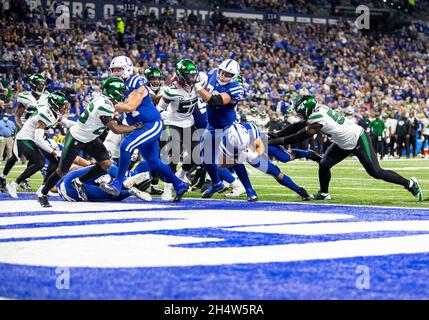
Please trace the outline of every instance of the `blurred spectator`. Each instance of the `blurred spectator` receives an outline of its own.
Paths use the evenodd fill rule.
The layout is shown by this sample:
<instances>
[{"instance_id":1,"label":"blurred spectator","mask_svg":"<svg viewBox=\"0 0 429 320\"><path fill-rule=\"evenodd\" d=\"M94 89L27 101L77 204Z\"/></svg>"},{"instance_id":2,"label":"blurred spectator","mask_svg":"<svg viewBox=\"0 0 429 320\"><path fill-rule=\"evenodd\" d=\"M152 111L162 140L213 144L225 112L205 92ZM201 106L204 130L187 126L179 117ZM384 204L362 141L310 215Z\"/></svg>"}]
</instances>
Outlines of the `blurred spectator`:
<instances>
[{"instance_id":1,"label":"blurred spectator","mask_svg":"<svg viewBox=\"0 0 429 320\"><path fill-rule=\"evenodd\" d=\"M428 150L429 148L429 114L427 113L423 113L423 116L421 120L422 128L421 134L423 138L423 139L420 152L422 156L428 157L428 154L425 154L424 150L425 150L426 141L428 144Z\"/></svg>"},{"instance_id":2,"label":"blurred spectator","mask_svg":"<svg viewBox=\"0 0 429 320\"><path fill-rule=\"evenodd\" d=\"M371 131L371 135L373 142L374 149L381 159L383 158L384 154L384 149L383 134L386 127L382 117L379 113L376 119L375 119L370 123L369 127Z\"/></svg>"},{"instance_id":3,"label":"blurred spectator","mask_svg":"<svg viewBox=\"0 0 429 320\"><path fill-rule=\"evenodd\" d=\"M15 132L16 128L15 123L9 119L9 114L5 113L0 121L0 160L4 160L9 159L12 155L13 145L14 141L13 136Z\"/></svg>"},{"instance_id":4,"label":"blurred spectator","mask_svg":"<svg viewBox=\"0 0 429 320\"><path fill-rule=\"evenodd\" d=\"M386 122L387 139L387 143L389 148L390 153L390 157L394 157L395 153L396 135L396 130L398 121L395 117L395 113L394 112L390 112L389 117ZM386 149L385 153L389 153Z\"/></svg>"},{"instance_id":5,"label":"blurred spectator","mask_svg":"<svg viewBox=\"0 0 429 320\"><path fill-rule=\"evenodd\" d=\"M53 140L58 144L63 144L65 139L65 136L62 134L61 129L57 128L56 130L55 128Z\"/></svg>"},{"instance_id":6,"label":"blurred spectator","mask_svg":"<svg viewBox=\"0 0 429 320\"><path fill-rule=\"evenodd\" d=\"M125 47L124 38L125 28L125 24L122 18L118 16L117 21L117 27L116 27L118 43L121 48Z\"/></svg>"},{"instance_id":7,"label":"blurred spectator","mask_svg":"<svg viewBox=\"0 0 429 320\"><path fill-rule=\"evenodd\" d=\"M413 109L410 113L410 121L409 140L409 146L410 146L409 150L406 155L410 156L411 154L411 146L412 148L412 152L413 158L416 157L417 153L416 147L417 137L417 132L419 128L419 122L415 115L415 113Z\"/></svg>"},{"instance_id":8,"label":"blurred spectator","mask_svg":"<svg viewBox=\"0 0 429 320\"><path fill-rule=\"evenodd\" d=\"M408 117L407 118L407 113L406 109L403 109L400 114L400 117L397 124L396 135L397 147L398 151L397 152L399 157L403 156L402 155L403 149L405 146L406 150L406 155L408 159L409 157L409 151L410 125L410 121Z\"/></svg>"},{"instance_id":9,"label":"blurred spectator","mask_svg":"<svg viewBox=\"0 0 429 320\"><path fill-rule=\"evenodd\" d=\"M268 124L268 132L272 132L281 130L283 127L283 125L281 121L279 121L279 118L277 113L275 112L273 112L270 117L270 120Z\"/></svg>"}]
</instances>

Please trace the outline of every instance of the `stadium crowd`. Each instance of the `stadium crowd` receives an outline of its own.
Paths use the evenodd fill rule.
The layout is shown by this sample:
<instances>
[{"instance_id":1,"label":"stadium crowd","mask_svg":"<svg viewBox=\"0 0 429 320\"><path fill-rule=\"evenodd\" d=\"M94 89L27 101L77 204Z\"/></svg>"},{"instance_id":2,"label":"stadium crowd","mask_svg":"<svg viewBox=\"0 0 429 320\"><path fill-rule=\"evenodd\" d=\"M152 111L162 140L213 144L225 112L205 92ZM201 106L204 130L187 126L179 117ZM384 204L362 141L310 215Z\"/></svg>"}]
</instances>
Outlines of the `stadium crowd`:
<instances>
[{"instance_id":1,"label":"stadium crowd","mask_svg":"<svg viewBox=\"0 0 429 320\"><path fill-rule=\"evenodd\" d=\"M54 28L56 16L51 12L45 12L40 8L31 12L27 9L15 14L0 5L0 28L2 32L0 40L0 115L13 120L17 94L27 89L25 79L28 74L41 73L48 79L47 90L62 89L71 95L70 118L81 115L85 102L94 92L98 92L101 81L109 76L108 64L115 55L122 54L129 56L140 74L151 64L159 65L165 80L174 74L174 63L181 58L189 58L196 62L200 70L207 72L229 56L240 62L247 94L238 111L238 115L244 120L253 121L265 130L274 130L298 120L291 108L291 103L296 94L313 94L319 103L323 103L354 119L371 132L381 156L401 154L403 145L407 155L415 155L424 149L416 150L416 139L422 136L429 140L429 53L429 43L421 38L412 26L387 34L363 34L348 23L340 23L335 26L285 23L271 24L260 21L228 19L217 12L204 25L193 13L177 22L168 11L157 19L153 12L140 11L134 20L125 19L125 31L121 36L117 29L117 18L94 23L83 18L73 22L67 31ZM315 142L315 148L322 152L330 140L321 136Z\"/></svg>"}]
</instances>

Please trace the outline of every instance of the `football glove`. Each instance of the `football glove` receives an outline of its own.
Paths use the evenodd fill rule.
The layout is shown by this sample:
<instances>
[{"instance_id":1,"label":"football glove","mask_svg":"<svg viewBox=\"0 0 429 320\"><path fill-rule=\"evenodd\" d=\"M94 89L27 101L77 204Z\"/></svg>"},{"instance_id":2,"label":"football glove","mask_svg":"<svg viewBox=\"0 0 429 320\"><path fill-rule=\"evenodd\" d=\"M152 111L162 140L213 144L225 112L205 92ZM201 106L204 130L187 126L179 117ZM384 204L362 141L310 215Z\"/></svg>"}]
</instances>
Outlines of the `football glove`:
<instances>
[{"instance_id":1,"label":"football glove","mask_svg":"<svg viewBox=\"0 0 429 320\"><path fill-rule=\"evenodd\" d=\"M144 123L142 122L137 122L139 123L135 123L134 125L136 128L136 130L143 129L144 127Z\"/></svg>"},{"instance_id":2,"label":"football glove","mask_svg":"<svg viewBox=\"0 0 429 320\"><path fill-rule=\"evenodd\" d=\"M206 87L208 80L208 75L203 72L199 72L198 78L199 80L200 81L196 83L195 86L196 91L198 91Z\"/></svg>"}]
</instances>

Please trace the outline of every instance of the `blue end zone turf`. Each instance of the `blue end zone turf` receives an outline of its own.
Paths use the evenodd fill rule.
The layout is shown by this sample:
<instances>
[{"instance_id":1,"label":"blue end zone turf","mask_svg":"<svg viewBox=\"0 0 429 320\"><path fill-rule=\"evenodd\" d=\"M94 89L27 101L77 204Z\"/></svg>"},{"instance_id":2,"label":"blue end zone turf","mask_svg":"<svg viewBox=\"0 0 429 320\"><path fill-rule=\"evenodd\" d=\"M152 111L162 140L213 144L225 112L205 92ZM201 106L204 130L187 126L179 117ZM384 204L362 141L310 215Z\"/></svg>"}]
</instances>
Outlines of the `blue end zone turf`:
<instances>
[{"instance_id":1,"label":"blue end zone turf","mask_svg":"<svg viewBox=\"0 0 429 320\"><path fill-rule=\"evenodd\" d=\"M0 297L16 299L429 299L429 209L414 209L285 203L206 200L185 200L177 204L156 202L143 204L135 199L113 204L90 204L53 201L52 211L42 211L32 195L20 195L20 200L0 202ZM62 211L55 211L59 205ZM0 197L3 201L11 198Z\"/></svg>"}]
</instances>

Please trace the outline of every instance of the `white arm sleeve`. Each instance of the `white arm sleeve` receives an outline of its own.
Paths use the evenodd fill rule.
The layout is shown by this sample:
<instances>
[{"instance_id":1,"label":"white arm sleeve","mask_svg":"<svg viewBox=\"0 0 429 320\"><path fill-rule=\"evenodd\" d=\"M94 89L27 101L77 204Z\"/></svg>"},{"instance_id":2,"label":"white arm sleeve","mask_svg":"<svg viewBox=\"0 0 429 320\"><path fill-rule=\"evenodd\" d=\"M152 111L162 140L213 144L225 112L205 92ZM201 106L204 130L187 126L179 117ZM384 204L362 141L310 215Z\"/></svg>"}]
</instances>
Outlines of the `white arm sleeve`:
<instances>
[{"instance_id":1,"label":"white arm sleeve","mask_svg":"<svg viewBox=\"0 0 429 320\"><path fill-rule=\"evenodd\" d=\"M66 119L62 118L62 120L60 122L64 127L69 128L76 124L76 123L77 122Z\"/></svg>"},{"instance_id":2,"label":"white arm sleeve","mask_svg":"<svg viewBox=\"0 0 429 320\"><path fill-rule=\"evenodd\" d=\"M44 138L44 129L38 128L35 131L35 141L36 145L45 151L49 153L52 153L54 150Z\"/></svg>"},{"instance_id":3,"label":"white arm sleeve","mask_svg":"<svg viewBox=\"0 0 429 320\"><path fill-rule=\"evenodd\" d=\"M158 111L161 112L165 111L167 109L168 105L164 100L162 97L161 98L158 103L157 106Z\"/></svg>"}]
</instances>

